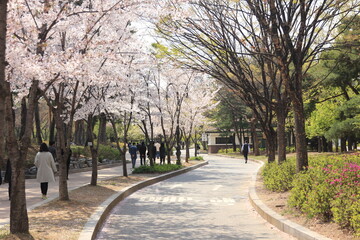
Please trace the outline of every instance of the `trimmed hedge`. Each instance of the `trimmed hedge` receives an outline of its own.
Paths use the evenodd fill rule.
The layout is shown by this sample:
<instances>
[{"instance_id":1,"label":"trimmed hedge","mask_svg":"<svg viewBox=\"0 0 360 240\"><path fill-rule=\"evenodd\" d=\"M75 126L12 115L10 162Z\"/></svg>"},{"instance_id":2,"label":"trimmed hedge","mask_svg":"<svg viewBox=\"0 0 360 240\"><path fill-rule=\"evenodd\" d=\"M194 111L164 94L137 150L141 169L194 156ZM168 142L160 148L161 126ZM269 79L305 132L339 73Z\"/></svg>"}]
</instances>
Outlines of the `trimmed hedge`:
<instances>
[{"instance_id":1,"label":"trimmed hedge","mask_svg":"<svg viewBox=\"0 0 360 240\"><path fill-rule=\"evenodd\" d=\"M295 160L292 158L279 166L275 163L267 164L262 173L264 177L264 183L267 188L273 191L284 191L291 189L289 200L288 199L289 206L295 207L303 212L310 218L317 217L327 221L331 220L337 223L342 227L347 228L354 231L357 236L360 236L360 152L354 152L356 153L346 154L319 155L309 156L309 168L301 173L295 174Z\"/></svg>"},{"instance_id":2,"label":"trimmed hedge","mask_svg":"<svg viewBox=\"0 0 360 240\"><path fill-rule=\"evenodd\" d=\"M278 163L274 162L267 164L263 170L262 174L266 188L272 191L281 192L287 191L291 189L292 187L292 182L296 171L295 166L294 160L289 160L279 165Z\"/></svg>"},{"instance_id":3,"label":"trimmed hedge","mask_svg":"<svg viewBox=\"0 0 360 240\"><path fill-rule=\"evenodd\" d=\"M157 164L153 166L145 166L145 165L135 168L132 173L134 174L151 173L164 173L173 171L181 169L182 167L181 165L171 164L159 165Z\"/></svg>"}]
</instances>

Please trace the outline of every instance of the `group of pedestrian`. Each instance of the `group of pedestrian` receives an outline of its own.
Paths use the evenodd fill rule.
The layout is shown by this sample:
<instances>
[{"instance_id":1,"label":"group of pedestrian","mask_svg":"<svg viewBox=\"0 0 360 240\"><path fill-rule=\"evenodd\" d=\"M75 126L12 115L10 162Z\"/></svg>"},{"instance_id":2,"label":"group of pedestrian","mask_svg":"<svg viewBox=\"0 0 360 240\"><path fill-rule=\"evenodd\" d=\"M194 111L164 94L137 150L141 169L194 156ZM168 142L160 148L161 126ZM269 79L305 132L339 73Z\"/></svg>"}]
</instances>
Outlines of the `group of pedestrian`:
<instances>
[{"instance_id":1,"label":"group of pedestrian","mask_svg":"<svg viewBox=\"0 0 360 240\"><path fill-rule=\"evenodd\" d=\"M154 160L154 163L156 163L156 159L160 159L160 164L165 164L166 150L165 145L163 142L159 143L159 142L154 143L154 141L151 141L147 147L143 141L141 144L131 143L128 144L129 151L130 157L131 155L132 168L135 168L137 159L137 152L139 152L140 158L140 165L146 165L146 157L150 158Z\"/></svg>"}]
</instances>

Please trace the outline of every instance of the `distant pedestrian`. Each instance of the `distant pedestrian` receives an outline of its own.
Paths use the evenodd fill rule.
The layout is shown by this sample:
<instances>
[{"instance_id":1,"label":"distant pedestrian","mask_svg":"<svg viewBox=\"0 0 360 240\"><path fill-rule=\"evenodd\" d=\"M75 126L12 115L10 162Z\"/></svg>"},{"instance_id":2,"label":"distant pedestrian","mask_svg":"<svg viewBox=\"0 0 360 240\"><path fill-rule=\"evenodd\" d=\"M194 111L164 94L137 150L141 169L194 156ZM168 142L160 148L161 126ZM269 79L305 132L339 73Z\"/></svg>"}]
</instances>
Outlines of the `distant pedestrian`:
<instances>
[{"instance_id":1,"label":"distant pedestrian","mask_svg":"<svg viewBox=\"0 0 360 240\"><path fill-rule=\"evenodd\" d=\"M154 145L156 149L156 158L159 159L160 157L160 148L161 144L158 142L157 141Z\"/></svg>"},{"instance_id":2,"label":"distant pedestrian","mask_svg":"<svg viewBox=\"0 0 360 240\"><path fill-rule=\"evenodd\" d=\"M137 157L137 148L134 142L131 146L130 144L129 150L130 156L131 154L132 168L135 168Z\"/></svg>"},{"instance_id":3,"label":"distant pedestrian","mask_svg":"<svg viewBox=\"0 0 360 240\"><path fill-rule=\"evenodd\" d=\"M4 178L4 182L7 183L8 183L8 195L10 201L11 199L11 190L12 186L11 182L12 172L10 159L7 160L5 175Z\"/></svg>"},{"instance_id":4,"label":"distant pedestrian","mask_svg":"<svg viewBox=\"0 0 360 240\"><path fill-rule=\"evenodd\" d=\"M153 162L155 165L156 148L154 145L154 141L150 141L149 145L147 147L147 154L150 161L150 165Z\"/></svg>"},{"instance_id":5,"label":"distant pedestrian","mask_svg":"<svg viewBox=\"0 0 360 240\"><path fill-rule=\"evenodd\" d=\"M141 145L140 145L138 150L140 155L140 161L141 165L145 165L146 164L145 159L146 161L146 147L144 142L142 142Z\"/></svg>"},{"instance_id":6,"label":"distant pedestrian","mask_svg":"<svg viewBox=\"0 0 360 240\"><path fill-rule=\"evenodd\" d=\"M55 182L54 172L58 172L53 158L51 153L49 151L48 147L45 142L40 145L40 149L38 153L36 154L34 163L37 168L37 181L40 182L42 197L42 199L47 199L48 183L51 182Z\"/></svg>"},{"instance_id":7,"label":"distant pedestrian","mask_svg":"<svg viewBox=\"0 0 360 240\"><path fill-rule=\"evenodd\" d=\"M245 163L247 163L248 158L248 154L250 151L250 144L249 146L248 141L245 141L245 142L242 147L241 150L241 151L243 154L245 159Z\"/></svg>"},{"instance_id":8,"label":"distant pedestrian","mask_svg":"<svg viewBox=\"0 0 360 240\"><path fill-rule=\"evenodd\" d=\"M162 142L160 146L160 164L165 164L165 160L166 152L165 144Z\"/></svg>"},{"instance_id":9,"label":"distant pedestrian","mask_svg":"<svg viewBox=\"0 0 360 240\"><path fill-rule=\"evenodd\" d=\"M55 162L57 162L56 155L55 141L50 141L49 144L49 151L52 155Z\"/></svg>"}]
</instances>

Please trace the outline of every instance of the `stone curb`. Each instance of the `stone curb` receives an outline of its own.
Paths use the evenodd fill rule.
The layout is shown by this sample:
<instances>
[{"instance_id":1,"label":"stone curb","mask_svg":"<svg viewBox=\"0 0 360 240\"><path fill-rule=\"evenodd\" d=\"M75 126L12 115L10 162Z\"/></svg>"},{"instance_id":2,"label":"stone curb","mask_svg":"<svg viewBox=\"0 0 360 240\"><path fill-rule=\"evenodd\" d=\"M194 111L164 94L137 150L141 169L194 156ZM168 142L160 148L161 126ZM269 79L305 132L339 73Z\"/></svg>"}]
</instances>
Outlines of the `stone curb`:
<instances>
[{"instance_id":1,"label":"stone curb","mask_svg":"<svg viewBox=\"0 0 360 240\"><path fill-rule=\"evenodd\" d=\"M257 195L255 185L257 172L253 177L252 185L249 188L249 198L252 205L259 214L268 222L276 227L280 230L293 236L301 240L331 240L331 239L312 231L311 230L291 221L280 215L271 209L262 202ZM255 161L261 163L261 167L264 163L259 161ZM260 168L256 171L258 172Z\"/></svg>"},{"instance_id":2,"label":"stone curb","mask_svg":"<svg viewBox=\"0 0 360 240\"><path fill-rule=\"evenodd\" d=\"M176 176L190 171L208 164L208 161L189 167L172 172L155 177L146 180L130 186L119 192L114 194L102 203L92 215L87 222L83 228L82 232L80 233L79 240L84 240L95 239L100 229L104 223L111 210L121 201L133 193L143 188L154 184L159 182Z\"/></svg>"}]
</instances>

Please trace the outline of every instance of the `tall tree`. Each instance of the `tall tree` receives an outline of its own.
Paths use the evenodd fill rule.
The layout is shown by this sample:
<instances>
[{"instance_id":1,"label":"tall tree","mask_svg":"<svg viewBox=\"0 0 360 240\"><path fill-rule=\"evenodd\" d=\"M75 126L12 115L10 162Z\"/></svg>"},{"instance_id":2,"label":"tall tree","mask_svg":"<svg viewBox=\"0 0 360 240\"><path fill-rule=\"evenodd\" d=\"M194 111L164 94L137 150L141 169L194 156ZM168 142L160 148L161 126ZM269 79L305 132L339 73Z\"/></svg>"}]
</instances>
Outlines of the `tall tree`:
<instances>
[{"instance_id":1,"label":"tall tree","mask_svg":"<svg viewBox=\"0 0 360 240\"><path fill-rule=\"evenodd\" d=\"M229 73L236 77L229 78L228 87L235 87L233 79L245 80L240 88L245 91L248 95L253 94L255 101L259 101L264 99L277 101L276 109L278 114L277 118L282 118L280 109L286 109L288 105L288 96L291 101L294 113L297 157L297 171L304 170L308 166L307 147L305 132L305 118L303 102L303 85L304 75L322 50L336 37L335 30L343 18L353 11L358 11L359 1L341 1L333 0L309 1L305 0L295 1L283 1L275 0L263 1L259 0L231 1L221 0L209 2L200 0L195 5L196 18L187 18L184 22L178 21L169 28L161 32L178 45L178 49L183 53L187 51L187 58L196 66L207 64L210 62L214 63L212 71L217 70L217 75ZM257 94L258 86L254 86L253 76L254 70L249 64L245 65L241 60L246 58L248 63L250 58L261 69L262 83L268 83L267 89L276 86L280 87L272 92L273 96L265 99L266 94ZM228 66L234 63L238 63L224 71L223 65ZM207 9L199 13L198 8ZM172 19L170 15L164 22ZM225 79L221 75L218 80ZM202 67L203 71L209 70ZM256 115L256 107L253 109ZM206 17L207 21L202 21Z\"/></svg>"},{"instance_id":2,"label":"tall tree","mask_svg":"<svg viewBox=\"0 0 360 240\"><path fill-rule=\"evenodd\" d=\"M307 145L305 131L305 118L303 98L303 87L304 75L314 62L320 53L329 42L333 41L336 36L334 31L340 23L343 18L356 9L359 5L359 1L340 1L332 0L310 1L303 0L297 1L284 1L270 0L265 2L245 0L247 7L249 7L252 14L256 18L261 30L270 33L271 40L274 50L270 53L273 57L271 60L278 64L281 76L288 91L291 100L294 113L296 145L297 160L296 169L298 172L304 169L308 166Z\"/></svg>"},{"instance_id":3,"label":"tall tree","mask_svg":"<svg viewBox=\"0 0 360 240\"><path fill-rule=\"evenodd\" d=\"M0 3L0 126L5 126L5 99L8 93L5 87L6 76L5 72L6 66L6 45L7 11L7 0L1 0ZM0 170L5 164L5 127L1 127L0 130Z\"/></svg>"},{"instance_id":4,"label":"tall tree","mask_svg":"<svg viewBox=\"0 0 360 240\"><path fill-rule=\"evenodd\" d=\"M171 19L164 19L158 27L159 31L165 36L165 39L170 40L174 49L171 53L175 53L173 59L179 61L188 67L208 74L215 78L238 95L245 104L252 109L257 118L262 129L266 136L269 153L269 161L275 161L276 144L273 140L277 135L273 125L275 117L274 113L274 109L280 109L279 104L283 107L281 111L287 113L287 94L282 85L282 78L278 77L276 65L268 61L265 61L262 55L251 55L252 49L264 52L263 48L272 46L262 41L263 38L267 39L265 33L259 37L256 32L251 32L253 37L242 37L241 34L248 35L248 33L242 32L248 29L256 31L248 21L249 27L244 27L243 22L239 20L236 13L242 11L240 3L230 3L222 0L210 3L207 1L199 1L193 4L195 16L182 20L171 21ZM250 39L254 41L246 40Z\"/></svg>"}]
</instances>

